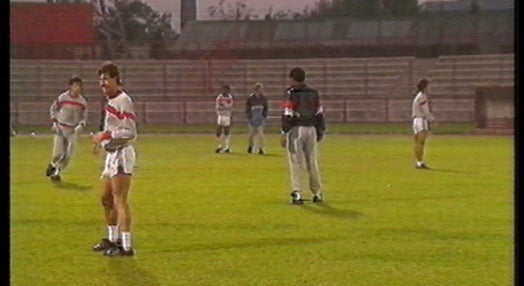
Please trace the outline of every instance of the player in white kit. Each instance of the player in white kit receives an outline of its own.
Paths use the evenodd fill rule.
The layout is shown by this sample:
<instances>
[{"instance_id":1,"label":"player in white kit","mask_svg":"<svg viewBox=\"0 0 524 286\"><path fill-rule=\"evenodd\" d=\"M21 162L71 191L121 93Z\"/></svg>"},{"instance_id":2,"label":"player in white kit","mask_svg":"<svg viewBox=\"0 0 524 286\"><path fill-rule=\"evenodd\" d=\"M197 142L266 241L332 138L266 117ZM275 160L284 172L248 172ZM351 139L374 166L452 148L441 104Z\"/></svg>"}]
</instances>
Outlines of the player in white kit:
<instances>
[{"instance_id":1,"label":"player in white kit","mask_svg":"<svg viewBox=\"0 0 524 286\"><path fill-rule=\"evenodd\" d=\"M92 248L96 251L103 251L105 256L133 256L135 252L131 244L131 215L128 200L136 157L134 148L132 144L137 137L136 120L133 100L122 88L118 67L113 62L106 62L98 69L99 83L107 98L107 102L105 107L104 128L92 137L93 142L101 146L106 152L105 166L102 174L103 184L101 192L101 201L104 208L105 218L107 225L107 236Z\"/></svg>"},{"instance_id":2,"label":"player in white kit","mask_svg":"<svg viewBox=\"0 0 524 286\"><path fill-rule=\"evenodd\" d=\"M218 140L218 145L216 149L215 148L215 153L221 153L219 152L230 153L231 151L231 136L230 132L231 122L231 118L234 105L234 97L231 93L231 89L229 85L224 85L222 88L222 92L217 96L215 101L215 105L217 116L217 121L216 136Z\"/></svg>"},{"instance_id":3,"label":"player in white kit","mask_svg":"<svg viewBox=\"0 0 524 286\"><path fill-rule=\"evenodd\" d=\"M417 90L412 105L412 109L413 127L415 146L414 150L416 162L416 168L419 169L430 169L423 160L426 141L430 131L430 124L434 122L435 120L430 108L430 101L427 92L429 84L429 80L425 79L421 79L417 85Z\"/></svg>"}]
</instances>

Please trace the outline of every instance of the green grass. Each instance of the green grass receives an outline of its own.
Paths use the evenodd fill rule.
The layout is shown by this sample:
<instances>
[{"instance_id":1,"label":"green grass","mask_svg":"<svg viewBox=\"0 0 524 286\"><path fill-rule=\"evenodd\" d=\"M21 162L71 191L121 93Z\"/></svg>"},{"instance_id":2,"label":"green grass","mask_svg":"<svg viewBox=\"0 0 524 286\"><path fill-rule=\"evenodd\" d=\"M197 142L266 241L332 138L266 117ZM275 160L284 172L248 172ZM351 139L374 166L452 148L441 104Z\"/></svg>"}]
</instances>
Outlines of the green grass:
<instances>
[{"instance_id":1,"label":"green grass","mask_svg":"<svg viewBox=\"0 0 524 286\"><path fill-rule=\"evenodd\" d=\"M418 286L423 285L513 285L514 257L513 251L514 217L513 201L514 187L513 137L434 135L428 141L426 158L433 170L417 170L413 168L411 135L345 135L329 134L319 147L326 203L322 205L289 206L289 177L286 157L276 135L267 135L267 156L245 153L246 134L233 134L233 154L214 154L215 137L211 134L141 135L136 144L138 164L130 198L133 212L133 242L138 254L132 258L107 258L91 251L91 246L106 234L98 192L102 158L91 155L87 136L83 136L62 184L53 184L43 175L51 152L52 136L11 136L11 286L59 286L121 285L131 286L186 285L378 285Z\"/></svg>"},{"instance_id":2,"label":"green grass","mask_svg":"<svg viewBox=\"0 0 524 286\"><path fill-rule=\"evenodd\" d=\"M411 123L379 123L328 123L328 132L335 134L397 134L408 135L412 134ZM141 123L139 129L141 133L165 134L174 133L187 133L191 134L198 133L214 133L216 126L212 124L193 124L189 125L185 124L177 125L160 125ZM434 129L435 134L471 134L475 132L475 127L473 123L439 123ZM31 126L15 126L15 130L21 134L28 134L32 131L44 134L51 134L50 126L46 125L36 125ZM273 122L266 127L266 133L273 133L278 134L280 127L279 122ZM248 131L247 124L235 124L232 128L233 132L244 133ZM97 125L93 124L86 127L87 131L91 131L96 132Z\"/></svg>"}]
</instances>

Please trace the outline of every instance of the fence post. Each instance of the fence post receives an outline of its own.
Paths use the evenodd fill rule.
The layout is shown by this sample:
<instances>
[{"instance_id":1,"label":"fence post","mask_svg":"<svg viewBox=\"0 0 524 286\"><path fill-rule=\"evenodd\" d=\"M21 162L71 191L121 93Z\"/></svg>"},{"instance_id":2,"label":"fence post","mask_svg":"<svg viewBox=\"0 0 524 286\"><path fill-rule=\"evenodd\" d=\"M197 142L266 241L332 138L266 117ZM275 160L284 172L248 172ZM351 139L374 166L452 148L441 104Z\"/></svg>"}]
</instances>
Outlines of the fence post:
<instances>
[{"instance_id":1,"label":"fence post","mask_svg":"<svg viewBox=\"0 0 524 286\"><path fill-rule=\"evenodd\" d=\"M368 60L367 58L364 62L364 93L367 98L368 96L368 75Z\"/></svg>"},{"instance_id":2,"label":"fence post","mask_svg":"<svg viewBox=\"0 0 524 286\"><path fill-rule=\"evenodd\" d=\"M182 122L183 124L187 124L187 103L188 102L184 101L182 103L182 113L183 111L182 118Z\"/></svg>"},{"instance_id":3,"label":"fence post","mask_svg":"<svg viewBox=\"0 0 524 286\"><path fill-rule=\"evenodd\" d=\"M168 90L167 85L168 87L167 79L168 81L167 72L168 65L169 64L165 63L163 65L163 91L165 99L168 99Z\"/></svg>"},{"instance_id":4,"label":"fence post","mask_svg":"<svg viewBox=\"0 0 524 286\"><path fill-rule=\"evenodd\" d=\"M387 96L385 99L385 107L386 123L389 123L390 121L390 115L389 108L390 110L389 102L390 100Z\"/></svg>"}]
</instances>

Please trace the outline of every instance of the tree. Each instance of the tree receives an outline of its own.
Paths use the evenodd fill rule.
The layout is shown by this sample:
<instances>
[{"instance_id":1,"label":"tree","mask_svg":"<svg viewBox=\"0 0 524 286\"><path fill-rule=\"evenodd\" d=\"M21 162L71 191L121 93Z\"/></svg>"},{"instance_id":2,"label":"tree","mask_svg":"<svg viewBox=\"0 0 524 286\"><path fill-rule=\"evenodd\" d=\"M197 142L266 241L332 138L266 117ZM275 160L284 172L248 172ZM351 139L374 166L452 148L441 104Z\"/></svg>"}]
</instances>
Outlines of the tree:
<instances>
[{"instance_id":1,"label":"tree","mask_svg":"<svg viewBox=\"0 0 524 286\"><path fill-rule=\"evenodd\" d=\"M418 13L418 0L331 0L320 0L315 3L315 7L309 11L308 17L313 18L354 17L374 17L387 15L394 16L403 16L414 15Z\"/></svg>"},{"instance_id":2,"label":"tree","mask_svg":"<svg viewBox=\"0 0 524 286\"><path fill-rule=\"evenodd\" d=\"M105 41L106 54L111 58L128 55L128 43L133 42L152 42L156 49L158 49L158 43L175 39L179 34L171 27L171 19L172 17L170 13L160 13L154 10L147 4L138 0L46 0L51 4L89 4L93 6L96 12L94 24L98 32L100 40Z\"/></svg>"},{"instance_id":3,"label":"tree","mask_svg":"<svg viewBox=\"0 0 524 286\"><path fill-rule=\"evenodd\" d=\"M259 17L253 14L253 10L248 8L246 3L242 1L237 1L233 3L233 1L225 0L220 0L217 5L212 6L208 8L208 14L211 18L221 20L244 20L255 19Z\"/></svg>"},{"instance_id":4,"label":"tree","mask_svg":"<svg viewBox=\"0 0 524 286\"><path fill-rule=\"evenodd\" d=\"M118 57L118 53L122 56L128 56L129 52L128 44L132 42L151 42L158 51L159 42L175 39L178 34L173 29L171 25L171 13L158 13L145 3L137 0L110 0L108 4L103 0L98 0L98 4L100 8L96 21L96 25L100 34L107 41L107 51L110 57Z\"/></svg>"},{"instance_id":5,"label":"tree","mask_svg":"<svg viewBox=\"0 0 524 286\"><path fill-rule=\"evenodd\" d=\"M142 1L134 0L129 1L123 0L110 0L112 6L106 5L105 11L101 13L98 20L99 28L108 33L113 33L118 37L123 37L124 40L129 41L164 40L173 39L177 34L171 27L171 13L159 13L155 11L148 5ZM115 28L120 31L115 33Z\"/></svg>"},{"instance_id":6,"label":"tree","mask_svg":"<svg viewBox=\"0 0 524 286\"><path fill-rule=\"evenodd\" d=\"M418 14L419 10L418 1L416 0L382 0L383 9L387 15L396 16L412 16Z\"/></svg>"}]
</instances>

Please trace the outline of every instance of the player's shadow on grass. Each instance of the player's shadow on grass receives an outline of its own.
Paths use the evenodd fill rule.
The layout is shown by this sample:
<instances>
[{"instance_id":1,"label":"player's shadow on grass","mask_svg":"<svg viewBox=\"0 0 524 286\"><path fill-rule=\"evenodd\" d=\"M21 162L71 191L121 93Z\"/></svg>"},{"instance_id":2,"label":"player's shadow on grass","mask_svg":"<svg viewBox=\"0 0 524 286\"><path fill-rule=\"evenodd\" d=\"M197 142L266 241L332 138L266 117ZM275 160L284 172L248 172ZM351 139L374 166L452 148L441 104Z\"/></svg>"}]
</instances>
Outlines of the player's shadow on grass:
<instances>
[{"instance_id":1,"label":"player's shadow on grass","mask_svg":"<svg viewBox=\"0 0 524 286\"><path fill-rule=\"evenodd\" d=\"M161 284L155 276L139 267L134 257L112 257L108 259L107 257L111 275L116 281L117 285L130 286L160 286Z\"/></svg>"},{"instance_id":2,"label":"player's shadow on grass","mask_svg":"<svg viewBox=\"0 0 524 286\"><path fill-rule=\"evenodd\" d=\"M237 153L233 152L231 153L222 153L219 155L232 156L257 156L262 158L263 157L282 157L282 155L278 154L274 154L268 153L261 155L262 154L257 154L241 153Z\"/></svg>"},{"instance_id":3,"label":"player's shadow on grass","mask_svg":"<svg viewBox=\"0 0 524 286\"><path fill-rule=\"evenodd\" d=\"M255 154L261 157L283 157L283 155L281 154L266 153L262 155L259 154Z\"/></svg>"},{"instance_id":4,"label":"player's shadow on grass","mask_svg":"<svg viewBox=\"0 0 524 286\"><path fill-rule=\"evenodd\" d=\"M85 186L79 185L75 183L69 182L65 182L61 181L59 182L53 182L54 186L58 189L65 189L79 191L88 191L92 189L94 187L92 186Z\"/></svg>"},{"instance_id":5,"label":"player's shadow on grass","mask_svg":"<svg viewBox=\"0 0 524 286\"><path fill-rule=\"evenodd\" d=\"M429 171L442 172L448 173L465 174L476 174L473 172L464 171L460 170L444 169L434 168L432 168L425 171Z\"/></svg>"},{"instance_id":6,"label":"player's shadow on grass","mask_svg":"<svg viewBox=\"0 0 524 286\"><path fill-rule=\"evenodd\" d=\"M176 252L182 252L205 251L221 250L238 249L244 249L274 247L279 247L288 245L292 246L313 244L317 244L321 241L325 242L338 240L338 238L328 239L318 237L312 238L311 237L305 238L293 238L271 237L263 238L257 240L240 242L216 242L211 245L207 244L198 244L190 246L185 247L182 249L174 250L170 250ZM170 251L164 249L163 252Z\"/></svg>"},{"instance_id":7,"label":"player's shadow on grass","mask_svg":"<svg viewBox=\"0 0 524 286\"><path fill-rule=\"evenodd\" d=\"M361 219L365 216L361 213L353 210L342 209L334 207L329 204L325 202L321 203L307 203L301 205L302 209L317 214L331 216L346 219L356 220Z\"/></svg>"}]
</instances>

